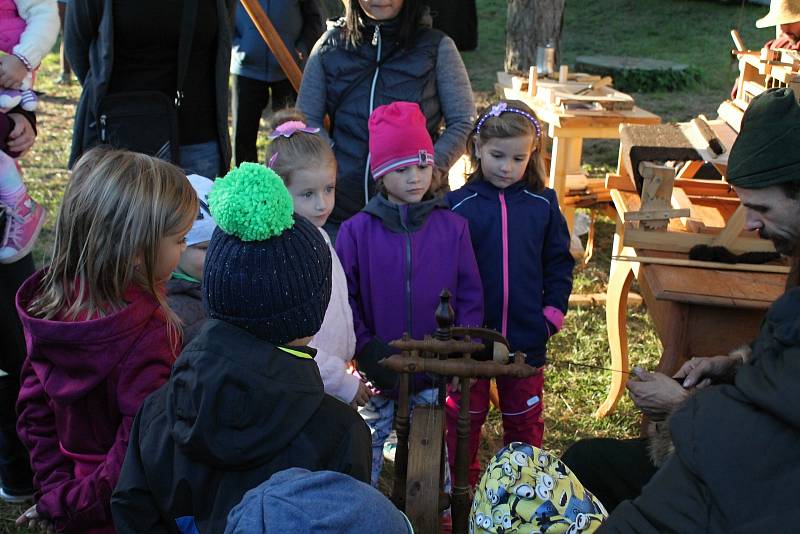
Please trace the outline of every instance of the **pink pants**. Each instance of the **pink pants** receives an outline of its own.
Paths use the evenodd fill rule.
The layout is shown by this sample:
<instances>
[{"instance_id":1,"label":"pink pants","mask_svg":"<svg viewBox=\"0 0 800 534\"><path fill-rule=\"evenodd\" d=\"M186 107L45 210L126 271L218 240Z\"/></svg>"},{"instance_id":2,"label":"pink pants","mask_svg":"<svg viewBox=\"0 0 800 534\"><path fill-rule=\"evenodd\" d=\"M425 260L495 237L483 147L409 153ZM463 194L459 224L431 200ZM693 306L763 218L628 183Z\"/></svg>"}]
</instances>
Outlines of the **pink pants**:
<instances>
[{"instance_id":1,"label":"pink pants","mask_svg":"<svg viewBox=\"0 0 800 534\"><path fill-rule=\"evenodd\" d=\"M544 422L542 416L542 402L544 379L543 372L525 379L505 377L496 377L504 432L503 441L504 445L517 441L540 447L544 431ZM477 455L480 442L482 426L488 413L490 381L486 379L480 379L472 387L470 393L470 411L471 421L469 441L469 453L471 458L469 481L474 488L480 478L481 470ZM460 399L460 392L451 392L446 401L446 413L447 431L446 438L451 472L454 472L457 436L456 432Z\"/></svg>"}]
</instances>

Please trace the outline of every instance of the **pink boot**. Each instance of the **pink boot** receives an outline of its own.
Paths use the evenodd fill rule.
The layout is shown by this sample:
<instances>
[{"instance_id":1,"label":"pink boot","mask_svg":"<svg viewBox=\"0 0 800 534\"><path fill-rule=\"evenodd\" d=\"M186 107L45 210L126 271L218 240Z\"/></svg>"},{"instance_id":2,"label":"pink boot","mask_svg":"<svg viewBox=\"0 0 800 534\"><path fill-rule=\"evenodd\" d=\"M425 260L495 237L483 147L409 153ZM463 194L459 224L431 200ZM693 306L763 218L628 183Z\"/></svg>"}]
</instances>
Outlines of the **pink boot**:
<instances>
[{"instance_id":1,"label":"pink boot","mask_svg":"<svg viewBox=\"0 0 800 534\"><path fill-rule=\"evenodd\" d=\"M6 208L5 227L0 245L0 263L5 264L14 263L28 254L32 249L45 220L45 213L42 207L31 199L26 191L16 206Z\"/></svg>"}]
</instances>

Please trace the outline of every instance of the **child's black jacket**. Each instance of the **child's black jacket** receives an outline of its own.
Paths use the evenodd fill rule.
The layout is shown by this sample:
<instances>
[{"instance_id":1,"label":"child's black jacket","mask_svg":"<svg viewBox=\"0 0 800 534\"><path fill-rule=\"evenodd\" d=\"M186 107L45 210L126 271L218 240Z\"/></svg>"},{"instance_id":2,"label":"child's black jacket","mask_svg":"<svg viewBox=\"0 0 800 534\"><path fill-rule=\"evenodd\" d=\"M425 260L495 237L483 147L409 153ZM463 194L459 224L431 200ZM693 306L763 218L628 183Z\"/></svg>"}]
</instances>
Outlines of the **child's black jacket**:
<instances>
[{"instance_id":1,"label":"child's black jacket","mask_svg":"<svg viewBox=\"0 0 800 534\"><path fill-rule=\"evenodd\" d=\"M371 462L371 438L365 423L352 408L325 394L316 363L308 353L294 348L288 350L267 343L228 323L210 319L199 334L184 350L174 366L169 382L146 399L133 425L127 456L111 503L117 532L176 532L175 518L192 515L201 532L223 532L228 512L241 500L245 492L266 480L274 473L290 467L339 471L369 483Z\"/></svg>"}]
</instances>

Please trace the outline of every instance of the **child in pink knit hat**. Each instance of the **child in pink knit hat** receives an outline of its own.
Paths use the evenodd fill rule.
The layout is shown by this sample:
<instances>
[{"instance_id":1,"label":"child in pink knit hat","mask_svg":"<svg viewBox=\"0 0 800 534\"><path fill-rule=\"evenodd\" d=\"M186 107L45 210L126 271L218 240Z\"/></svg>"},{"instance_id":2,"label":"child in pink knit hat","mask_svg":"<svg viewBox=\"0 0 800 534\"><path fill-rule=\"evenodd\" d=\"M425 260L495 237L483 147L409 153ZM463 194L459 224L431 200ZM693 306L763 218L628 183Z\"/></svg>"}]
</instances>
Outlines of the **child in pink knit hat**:
<instances>
[{"instance_id":1,"label":"child in pink knit hat","mask_svg":"<svg viewBox=\"0 0 800 534\"><path fill-rule=\"evenodd\" d=\"M373 450L372 483L376 485L383 461L383 445L391 431L398 376L377 364L381 359L396 352L387 342L401 337L405 331L415 339L430 334L436 329L434 317L441 291L446 288L451 292L457 325L479 326L483 319L483 294L466 220L448 210L443 198L431 198L429 192L433 167L433 144L426 127L426 121L417 103L397 102L376 108L369 120L369 140L371 169L379 191L362 211L343 223L337 236L336 249L346 274L356 336L356 359L359 370L375 385L376 393L359 411L371 429ZM438 384L429 376L415 375L409 404L436 404L438 396Z\"/></svg>"}]
</instances>

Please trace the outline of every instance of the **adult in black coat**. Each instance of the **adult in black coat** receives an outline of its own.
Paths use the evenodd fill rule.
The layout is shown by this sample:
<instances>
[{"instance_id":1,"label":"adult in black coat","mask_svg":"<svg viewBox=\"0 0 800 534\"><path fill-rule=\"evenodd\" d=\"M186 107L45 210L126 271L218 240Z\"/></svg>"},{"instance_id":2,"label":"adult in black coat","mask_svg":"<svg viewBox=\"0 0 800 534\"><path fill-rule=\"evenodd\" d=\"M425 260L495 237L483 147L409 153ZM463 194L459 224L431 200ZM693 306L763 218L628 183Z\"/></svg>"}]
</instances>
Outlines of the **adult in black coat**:
<instances>
[{"instance_id":1,"label":"adult in black coat","mask_svg":"<svg viewBox=\"0 0 800 534\"><path fill-rule=\"evenodd\" d=\"M735 370L733 384L710 387L693 394L669 420L675 451L634 501L622 502L602 527L602 532L793 532L800 491L800 341L800 288L792 287L769 308L746 364L722 357L687 364L693 383L702 376L714 379ZM800 108L792 89L773 89L752 100L743 118L740 134L730 153L727 180L733 185L748 212L746 228L772 241L779 252L795 257L795 270L800 249L800 153L795 149L800 142Z\"/></svg>"}]
</instances>

